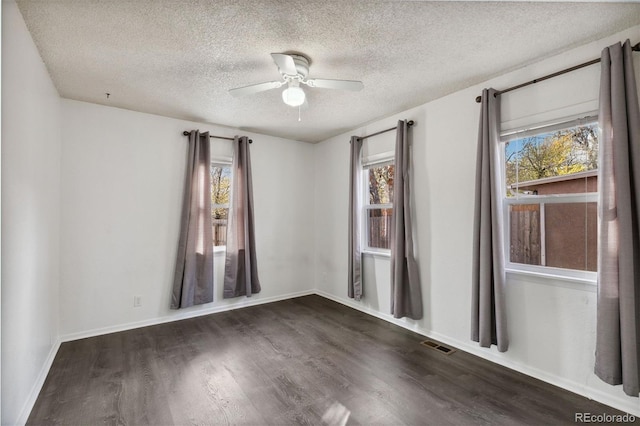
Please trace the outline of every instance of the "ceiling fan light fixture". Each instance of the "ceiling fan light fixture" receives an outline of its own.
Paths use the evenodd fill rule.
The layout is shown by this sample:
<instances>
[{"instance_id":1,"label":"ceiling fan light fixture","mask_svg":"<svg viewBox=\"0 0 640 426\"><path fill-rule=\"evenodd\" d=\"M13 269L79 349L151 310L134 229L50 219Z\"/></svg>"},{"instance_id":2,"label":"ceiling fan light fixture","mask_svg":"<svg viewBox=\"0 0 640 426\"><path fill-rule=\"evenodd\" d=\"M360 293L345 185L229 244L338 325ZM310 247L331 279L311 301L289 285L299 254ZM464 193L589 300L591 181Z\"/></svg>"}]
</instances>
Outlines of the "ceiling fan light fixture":
<instances>
[{"instance_id":1,"label":"ceiling fan light fixture","mask_svg":"<svg viewBox=\"0 0 640 426\"><path fill-rule=\"evenodd\" d=\"M303 104L306 96L304 91L298 86L292 86L287 88L282 92L282 96L284 103L292 107L296 107Z\"/></svg>"}]
</instances>

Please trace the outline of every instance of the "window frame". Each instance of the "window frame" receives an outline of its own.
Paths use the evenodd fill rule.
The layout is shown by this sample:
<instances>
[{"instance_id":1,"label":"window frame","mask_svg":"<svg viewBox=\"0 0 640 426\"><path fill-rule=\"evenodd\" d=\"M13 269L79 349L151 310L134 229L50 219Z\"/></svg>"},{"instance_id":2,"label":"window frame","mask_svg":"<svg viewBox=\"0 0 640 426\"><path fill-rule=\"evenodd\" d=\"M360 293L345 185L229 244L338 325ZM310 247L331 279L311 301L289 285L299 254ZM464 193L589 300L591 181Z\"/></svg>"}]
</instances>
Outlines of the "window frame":
<instances>
[{"instance_id":1,"label":"window frame","mask_svg":"<svg viewBox=\"0 0 640 426\"><path fill-rule=\"evenodd\" d=\"M526 275L538 277L544 280L556 280L595 285L597 281L597 271L590 271L539 265L534 265L512 262L510 258L511 230L511 224L510 205L523 205L538 204L542 207L546 204L569 203L598 203L598 192L591 192L567 194L558 194L536 195L519 194L513 197L507 197L506 170L506 142L527 136L564 129L579 125L598 124L598 112L591 112L577 117L573 116L547 123L541 123L531 126L525 126L500 132L499 150L501 193L502 199L504 263L506 274ZM545 254L544 223L544 214L541 208L541 256L543 259ZM598 134L601 138L599 127Z\"/></svg>"},{"instance_id":2,"label":"window frame","mask_svg":"<svg viewBox=\"0 0 640 426\"><path fill-rule=\"evenodd\" d=\"M369 247L369 236L368 215L370 210L376 210L393 209L393 203L369 204L369 169L393 164L395 166L395 154L392 152L378 155L366 162L362 162L362 171L361 175L362 183L362 206L361 241L362 253L377 255L387 257L391 257L391 248Z\"/></svg>"},{"instance_id":3,"label":"window frame","mask_svg":"<svg viewBox=\"0 0 640 426\"><path fill-rule=\"evenodd\" d=\"M232 159L225 157L212 157L210 161L210 167L214 167L229 168L230 172L230 177L229 200L231 202L231 193L233 176L232 163ZM215 209L222 208L226 208L229 216L230 210L230 202L229 203L217 204L211 203L211 209L212 213ZM214 254L221 252L226 252L226 245L216 246L214 240Z\"/></svg>"}]
</instances>

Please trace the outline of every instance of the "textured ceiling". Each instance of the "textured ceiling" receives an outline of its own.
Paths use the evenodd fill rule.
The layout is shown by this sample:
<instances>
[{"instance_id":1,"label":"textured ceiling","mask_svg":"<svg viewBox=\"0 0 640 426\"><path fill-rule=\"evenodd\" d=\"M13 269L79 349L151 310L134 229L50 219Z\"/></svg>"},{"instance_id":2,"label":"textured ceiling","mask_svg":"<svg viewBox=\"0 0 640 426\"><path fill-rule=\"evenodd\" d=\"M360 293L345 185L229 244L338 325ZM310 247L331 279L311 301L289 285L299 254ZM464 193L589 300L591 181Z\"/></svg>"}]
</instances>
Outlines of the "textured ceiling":
<instances>
[{"instance_id":1,"label":"textured ceiling","mask_svg":"<svg viewBox=\"0 0 640 426\"><path fill-rule=\"evenodd\" d=\"M176 0L17 0L21 12L61 97L201 122L218 124L308 142L317 142L376 119L413 107L521 66L630 27L640 23L640 4L626 3L433 2L344 0L339 2L302 0L222 1ZM279 79L280 75L271 58L271 52L302 52L311 59L310 77L363 80L365 87L360 93L307 88L308 108L302 110L302 121L298 123L298 109L285 106L279 89L240 99L229 96L227 89Z\"/></svg>"}]
</instances>

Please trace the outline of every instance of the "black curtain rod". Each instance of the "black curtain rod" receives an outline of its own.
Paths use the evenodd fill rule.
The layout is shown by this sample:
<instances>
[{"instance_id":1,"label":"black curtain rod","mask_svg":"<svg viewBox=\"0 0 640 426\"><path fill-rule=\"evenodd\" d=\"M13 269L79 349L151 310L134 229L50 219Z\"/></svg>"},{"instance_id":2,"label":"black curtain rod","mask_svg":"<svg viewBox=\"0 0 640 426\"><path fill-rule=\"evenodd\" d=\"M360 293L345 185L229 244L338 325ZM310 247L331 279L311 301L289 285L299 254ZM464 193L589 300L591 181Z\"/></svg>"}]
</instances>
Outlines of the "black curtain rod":
<instances>
[{"instance_id":1,"label":"black curtain rod","mask_svg":"<svg viewBox=\"0 0 640 426\"><path fill-rule=\"evenodd\" d=\"M372 134L360 137L358 138L361 140L362 140L381 134L397 129L397 125L396 127L389 128ZM412 127L415 124L413 120L411 120L407 122L408 127Z\"/></svg>"},{"instance_id":2,"label":"black curtain rod","mask_svg":"<svg viewBox=\"0 0 640 426\"><path fill-rule=\"evenodd\" d=\"M495 96L505 93L527 86L561 75L598 63L602 60L598 58L566 69L529 81L515 86L513 86L508 88L500 91L496 91ZM632 47L632 51L640 51L640 42ZM481 103L481 96L477 96L475 99L477 103Z\"/></svg>"},{"instance_id":3,"label":"black curtain rod","mask_svg":"<svg viewBox=\"0 0 640 426\"><path fill-rule=\"evenodd\" d=\"M210 138L216 138L220 139L231 140L233 141L235 138L212 135L209 135ZM191 132L187 131L183 131L183 135L185 136L189 136ZM253 142L250 138L248 143L252 143Z\"/></svg>"}]
</instances>

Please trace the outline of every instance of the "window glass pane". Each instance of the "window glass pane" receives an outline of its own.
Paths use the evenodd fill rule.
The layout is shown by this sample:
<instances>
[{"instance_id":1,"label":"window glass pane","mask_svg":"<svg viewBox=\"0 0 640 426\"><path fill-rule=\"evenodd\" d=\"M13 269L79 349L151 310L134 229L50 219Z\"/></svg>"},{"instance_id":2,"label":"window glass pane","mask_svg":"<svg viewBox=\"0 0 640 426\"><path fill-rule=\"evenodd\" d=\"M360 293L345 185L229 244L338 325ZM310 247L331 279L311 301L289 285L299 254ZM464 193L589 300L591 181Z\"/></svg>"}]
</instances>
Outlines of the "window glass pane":
<instances>
[{"instance_id":1,"label":"window glass pane","mask_svg":"<svg viewBox=\"0 0 640 426\"><path fill-rule=\"evenodd\" d=\"M391 221L392 209L369 209L367 212L367 246L373 248L390 249L390 240Z\"/></svg>"},{"instance_id":2,"label":"window glass pane","mask_svg":"<svg viewBox=\"0 0 640 426\"><path fill-rule=\"evenodd\" d=\"M211 177L211 192L212 214L212 219L214 246L226 246L226 236L228 213L228 209L230 193L231 171L229 166L218 165L212 164L210 169Z\"/></svg>"},{"instance_id":3,"label":"window glass pane","mask_svg":"<svg viewBox=\"0 0 640 426\"><path fill-rule=\"evenodd\" d=\"M568 127L564 129L548 132L543 130L538 134L509 140L505 145L505 172L507 196L511 197L520 194L534 195L597 192L598 136L597 122ZM589 182L585 181L577 183L576 179L584 179L592 177Z\"/></svg>"},{"instance_id":4,"label":"window glass pane","mask_svg":"<svg viewBox=\"0 0 640 426\"><path fill-rule=\"evenodd\" d=\"M229 204L230 189L231 171L229 166L223 166L212 164L210 169L212 190L211 191L212 197L211 195L212 204Z\"/></svg>"},{"instance_id":5,"label":"window glass pane","mask_svg":"<svg viewBox=\"0 0 640 426\"><path fill-rule=\"evenodd\" d=\"M597 203L593 202L569 203L514 204L509 206L510 231L509 258L512 263L546 266L576 270L597 271Z\"/></svg>"},{"instance_id":6,"label":"window glass pane","mask_svg":"<svg viewBox=\"0 0 640 426\"><path fill-rule=\"evenodd\" d=\"M561 203L544 205L544 221L546 261L547 266L579 270L597 271L597 202L587 203Z\"/></svg>"},{"instance_id":7,"label":"window glass pane","mask_svg":"<svg viewBox=\"0 0 640 426\"><path fill-rule=\"evenodd\" d=\"M381 166L368 168L369 198L369 204L381 204L392 203L393 199L394 164L389 164Z\"/></svg>"}]
</instances>

